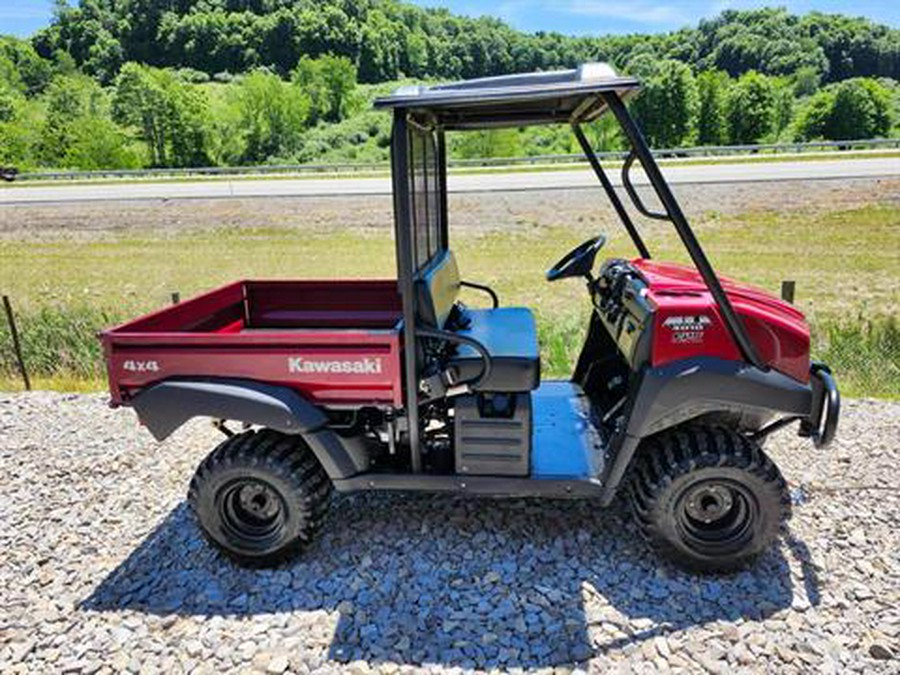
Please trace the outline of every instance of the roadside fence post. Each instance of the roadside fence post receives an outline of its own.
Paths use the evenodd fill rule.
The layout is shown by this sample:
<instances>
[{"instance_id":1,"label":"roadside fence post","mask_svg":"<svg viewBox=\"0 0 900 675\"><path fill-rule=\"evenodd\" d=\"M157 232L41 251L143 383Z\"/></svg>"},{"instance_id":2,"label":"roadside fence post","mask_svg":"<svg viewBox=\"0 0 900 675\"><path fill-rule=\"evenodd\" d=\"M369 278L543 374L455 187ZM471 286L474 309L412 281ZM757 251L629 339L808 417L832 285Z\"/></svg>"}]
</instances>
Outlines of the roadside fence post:
<instances>
[{"instance_id":1,"label":"roadside fence post","mask_svg":"<svg viewBox=\"0 0 900 675\"><path fill-rule=\"evenodd\" d=\"M8 295L3 295L2 299L10 331L14 351L26 391L31 391L31 385L23 357L17 328L11 304Z\"/></svg>"},{"instance_id":2,"label":"roadside fence post","mask_svg":"<svg viewBox=\"0 0 900 675\"><path fill-rule=\"evenodd\" d=\"M176 305L180 303L180 293L177 291L171 293L171 298L173 306L174 305Z\"/></svg>"},{"instance_id":3,"label":"roadside fence post","mask_svg":"<svg viewBox=\"0 0 900 675\"><path fill-rule=\"evenodd\" d=\"M789 303L794 304L795 296L796 282L792 280L783 280L781 286L781 295L782 299Z\"/></svg>"}]
</instances>

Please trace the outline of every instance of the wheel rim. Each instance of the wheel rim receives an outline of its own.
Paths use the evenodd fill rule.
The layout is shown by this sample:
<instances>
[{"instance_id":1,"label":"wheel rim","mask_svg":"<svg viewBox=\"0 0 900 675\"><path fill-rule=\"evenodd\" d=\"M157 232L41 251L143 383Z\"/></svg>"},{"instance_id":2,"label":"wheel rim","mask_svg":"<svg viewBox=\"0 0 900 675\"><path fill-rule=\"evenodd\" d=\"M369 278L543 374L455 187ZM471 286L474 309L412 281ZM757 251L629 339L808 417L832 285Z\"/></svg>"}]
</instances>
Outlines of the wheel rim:
<instances>
[{"instance_id":1,"label":"wheel rim","mask_svg":"<svg viewBox=\"0 0 900 675\"><path fill-rule=\"evenodd\" d=\"M749 490L735 482L718 479L697 481L685 489L676 505L676 518L683 542L697 553L708 555L719 555L735 553L747 547L754 539L759 510L757 501Z\"/></svg>"},{"instance_id":2,"label":"wheel rim","mask_svg":"<svg viewBox=\"0 0 900 675\"><path fill-rule=\"evenodd\" d=\"M262 552L267 550L280 540L285 529L286 507L284 500L278 491L270 484L256 478L245 478L229 482L218 492L217 503L223 528L229 539L246 552Z\"/></svg>"}]
</instances>

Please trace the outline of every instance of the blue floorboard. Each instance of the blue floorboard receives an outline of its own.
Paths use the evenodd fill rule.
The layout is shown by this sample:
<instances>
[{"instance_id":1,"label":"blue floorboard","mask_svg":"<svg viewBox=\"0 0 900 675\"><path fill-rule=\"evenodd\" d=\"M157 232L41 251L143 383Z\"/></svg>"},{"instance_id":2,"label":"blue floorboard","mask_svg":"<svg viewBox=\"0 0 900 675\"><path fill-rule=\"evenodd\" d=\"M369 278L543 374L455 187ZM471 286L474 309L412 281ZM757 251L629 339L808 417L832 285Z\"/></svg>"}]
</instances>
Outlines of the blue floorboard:
<instances>
[{"instance_id":1,"label":"blue floorboard","mask_svg":"<svg viewBox=\"0 0 900 675\"><path fill-rule=\"evenodd\" d=\"M598 476L602 454L600 439L589 420L589 401L579 387L567 381L551 381L543 383L532 395L533 427L532 478L588 478Z\"/></svg>"}]
</instances>

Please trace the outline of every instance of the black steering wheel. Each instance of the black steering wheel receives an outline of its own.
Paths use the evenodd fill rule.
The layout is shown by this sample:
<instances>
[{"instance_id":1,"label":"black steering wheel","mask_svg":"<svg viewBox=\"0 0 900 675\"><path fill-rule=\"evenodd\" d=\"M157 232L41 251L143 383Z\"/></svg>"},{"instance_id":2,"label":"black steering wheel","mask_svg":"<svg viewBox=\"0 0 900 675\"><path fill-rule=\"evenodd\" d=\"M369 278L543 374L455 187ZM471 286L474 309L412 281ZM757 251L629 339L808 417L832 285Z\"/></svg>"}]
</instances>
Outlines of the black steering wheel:
<instances>
[{"instance_id":1,"label":"black steering wheel","mask_svg":"<svg viewBox=\"0 0 900 675\"><path fill-rule=\"evenodd\" d=\"M546 273L546 279L551 282L564 278L579 276L589 276L593 268L596 255L606 242L606 237L602 234L581 244L567 254Z\"/></svg>"}]
</instances>

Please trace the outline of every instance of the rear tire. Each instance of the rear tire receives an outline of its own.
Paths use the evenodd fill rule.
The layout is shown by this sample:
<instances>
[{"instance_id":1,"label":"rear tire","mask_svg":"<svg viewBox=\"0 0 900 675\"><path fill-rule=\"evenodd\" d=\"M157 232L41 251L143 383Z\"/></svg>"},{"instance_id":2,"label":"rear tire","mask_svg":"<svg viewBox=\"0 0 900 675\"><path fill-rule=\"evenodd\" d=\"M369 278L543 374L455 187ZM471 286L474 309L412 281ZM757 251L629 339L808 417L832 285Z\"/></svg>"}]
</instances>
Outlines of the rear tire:
<instances>
[{"instance_id":1,"label":"rear tire","mask_svg":"<svg viewBox=\"0 0 900 675\"><path fill-rule=\"evenodd\" d=\"M781 524L790 517L790 499L786 484L779 470L757 444L737 432L725 427L690 426L651 438L641 448L630 485L630 499L633 511L643 537L664 557L689 570L705 572L731 572L747 566L770 546L778 534Z\"/></svg>"},{"instance_id":2,"label":"rear tire","mask_svg":"<svg viewBox=\"0 0 900 675\"><path fill-rule=\"evenodd\" d=\"M190 484L188 500L206 538L215 546L239 564L254 567L274 566L289 558L312 540L322 523L327 512L332 485L316 458L300 437L286 435L270 430L247 432L233 436L216 447L199 466Z\"/></svg>"}]
</instances>

